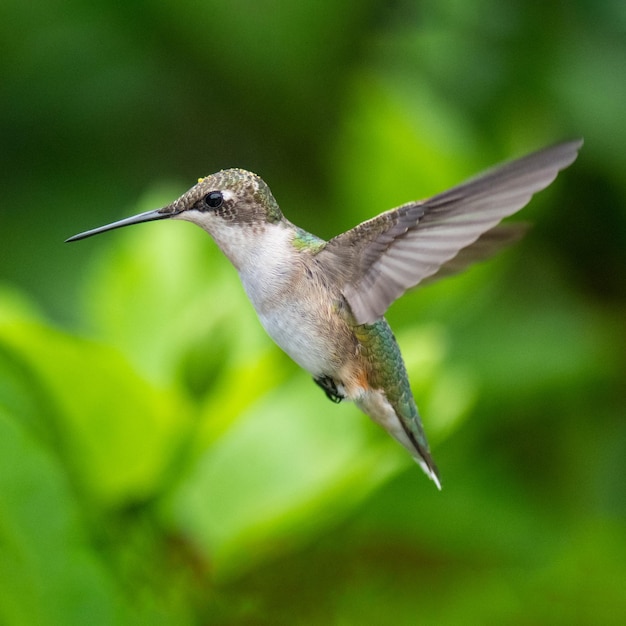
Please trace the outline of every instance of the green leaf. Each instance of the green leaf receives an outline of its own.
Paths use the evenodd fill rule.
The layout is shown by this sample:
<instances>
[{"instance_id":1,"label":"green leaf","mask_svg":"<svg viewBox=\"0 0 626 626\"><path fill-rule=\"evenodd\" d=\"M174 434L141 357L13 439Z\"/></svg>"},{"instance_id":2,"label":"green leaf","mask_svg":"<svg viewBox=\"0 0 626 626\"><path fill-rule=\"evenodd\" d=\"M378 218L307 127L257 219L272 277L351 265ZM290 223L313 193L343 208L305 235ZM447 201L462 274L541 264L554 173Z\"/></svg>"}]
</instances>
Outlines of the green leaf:
<instances>
[{"instance_id":1,"label":"green leaf","mask_svg":"<svg viewBox=\"0 0 626 626\"><path fill-rule=\"evenodd\" d=\"M0 408L0 590L0 622L6 626L33 625L116 625L126 623L128 612L112 580L90 547L66 478L58 461L29 436L12 416Z\"/></svg>"},{"instance_id":2,"label":"green leaf","mask_svg":"<svg viewBox=\"0 0 626 626\"><path fill-rule=\"evenodd\" d=\"M57 435L69 463L75 467L76 475L89 495L109 504L152 495L159 489L169 464L189 426L189 409L183 398L173 391L156 388L136 373L125 358L115 349L74 337L53 329L36 320L26 319L19 313L11 314L9 304L0 298L0 349L7 350L31 379L30 385L45 397L47 417L38 420ZM8 393L7 403L14 406L22 390L18 388L13 400Z\"/></svg>"},{"instance_id":3,"label":"green leaf","mask_svg":"<svg viewBox=\"0 0 626 626\"><path fill-rule=\"evenodd\" d=\"M302 374L276 392L269 394L243 414L198 460L166 506L165 514L190 537L211 562L219 579L232 577L270 557L290 550L320 533L325 526L336 523L380 485L401 468L411 464L410 457L353 406L334 406L316 389L308 376Z\"/></svg>"}]
</instances>

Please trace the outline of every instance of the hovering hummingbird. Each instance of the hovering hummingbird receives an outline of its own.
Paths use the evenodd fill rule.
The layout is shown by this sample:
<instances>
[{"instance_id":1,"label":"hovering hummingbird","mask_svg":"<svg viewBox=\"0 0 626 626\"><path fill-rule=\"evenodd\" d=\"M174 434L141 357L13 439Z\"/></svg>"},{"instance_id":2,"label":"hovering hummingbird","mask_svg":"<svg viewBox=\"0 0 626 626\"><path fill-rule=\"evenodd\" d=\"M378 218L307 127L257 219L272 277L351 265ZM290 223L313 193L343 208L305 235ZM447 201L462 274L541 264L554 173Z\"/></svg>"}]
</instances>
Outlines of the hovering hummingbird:
<instances>
[{"instance_id":1,"label":"hovering hummingbird","mask_svg":"<svg viewBox=\"0 0 626 626\"><path fill-rule=\"evenodd\" d=\"M494 169L427 200L414 201L385 212L327 241L299 228L284 217L267 184L259 176L241 169L229 169L207 176L171 204L73 236L66 241L75 241L109 230L133 224L170 218L193 222L208 232L238 271L244 287L267 334L298 364L306 370L332 401L351 400L409 451L430 479L441 489L441 482L426 439L399 347L384 315L389 306L407 290L424 281L455 273L518 238L521 229L498 223L527 204L534 193L550 185L559 171L575 161L582 139L550 147Z\"/></svg>"}]
</instances>

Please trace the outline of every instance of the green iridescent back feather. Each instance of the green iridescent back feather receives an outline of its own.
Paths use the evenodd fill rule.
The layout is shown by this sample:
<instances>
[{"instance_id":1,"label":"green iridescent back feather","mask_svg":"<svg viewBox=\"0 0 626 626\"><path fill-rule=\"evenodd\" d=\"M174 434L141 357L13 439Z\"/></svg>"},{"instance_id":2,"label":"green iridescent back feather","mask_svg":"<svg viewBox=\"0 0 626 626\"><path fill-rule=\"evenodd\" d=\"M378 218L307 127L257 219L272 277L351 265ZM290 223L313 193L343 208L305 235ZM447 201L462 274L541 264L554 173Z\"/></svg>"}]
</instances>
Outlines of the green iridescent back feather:
<instances>
[{"instance_id":1,"label":"green iridescent back feather","mask_svg":"<svg viewBox=\"0 0 626 626\"><path fill-rule=\"evenodd\" d=\"M306 250L311 251L314 255L326 246L327 242L320 238L298 227L294 227L296 232L293 241L294 248L299 251Z\"/></svg>"},{"instance_id":2,"label":"green iridescent back feather","mask_svg":"<svg viewBox=\"0 0 626 626\"><path fill-rule=\"evenodd\" d=\"M380 389L384 391L388 400L397 414L402 417L409 426L417 441L428 451L428 444L421 425L418 410L410 386L407 371L397 342L393 332L385 319L381 318L373 323L357 326L354 332L362 347L362 353L367 362L377 364L368 373L370 385L375 389Z\"/></svg>"}]
</instances>

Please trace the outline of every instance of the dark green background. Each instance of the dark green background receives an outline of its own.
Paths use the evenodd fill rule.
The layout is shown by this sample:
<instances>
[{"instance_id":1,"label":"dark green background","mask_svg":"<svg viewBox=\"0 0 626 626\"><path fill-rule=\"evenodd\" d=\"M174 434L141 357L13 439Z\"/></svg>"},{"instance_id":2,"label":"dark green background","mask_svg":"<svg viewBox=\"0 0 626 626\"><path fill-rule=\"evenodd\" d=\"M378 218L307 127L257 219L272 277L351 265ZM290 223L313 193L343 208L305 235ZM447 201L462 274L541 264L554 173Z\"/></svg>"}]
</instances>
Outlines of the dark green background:
<instances>
[{"instance_id":1,"label":"dark green background","mask_svg":"<svg viewBox=\"0 0 626 626\"><path fill-rule=\"evenodd\" d=\"M0 624L622 624L626 618L626 176L626 45L626 11L622 2L373 1L169 1L137 2L6 0L0 18ZM445 488L439 494L398 446L351 406L334 406L264 335L232 269L204 233L188 224L159 222L65 246L62 240L77 232L167 203L204 175L225 167L242 166L264 176L289 219L326 238L395 205L441 191L484 168L559 140L584 136L580 158L521 213L535 227L517 247L464 275L406 295L388 313L401 345Z\"/></svg>"}]
</instances>

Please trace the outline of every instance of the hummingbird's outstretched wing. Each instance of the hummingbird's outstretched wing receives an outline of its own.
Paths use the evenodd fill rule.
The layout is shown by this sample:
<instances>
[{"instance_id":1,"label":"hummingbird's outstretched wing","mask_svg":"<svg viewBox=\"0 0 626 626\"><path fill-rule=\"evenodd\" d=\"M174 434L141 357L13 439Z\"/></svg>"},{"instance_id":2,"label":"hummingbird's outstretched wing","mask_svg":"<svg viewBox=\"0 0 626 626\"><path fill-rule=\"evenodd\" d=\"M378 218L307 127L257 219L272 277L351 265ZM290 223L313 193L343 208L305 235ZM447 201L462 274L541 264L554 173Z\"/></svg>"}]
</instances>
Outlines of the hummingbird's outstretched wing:
<instances>
[{"instance_id":1,"label":"hummingbird's outstretched wing","mask_svg":"<svg viewBox=\"0 0 626 626\"><path fill-rule=\"evenodd\" d=\"M520 240L528 231L532 225L526 222L510 222L499 224L480 235L478 239L458 252L455 256L441 265L435 273L422 280L420 284L427 285L447 277L460 273L473 264L487 259Z\"/></svg>"},{"instance_id":2,"label":"hummingbird's outstretched wing","mask_svg":"<svg viewBox=\"0 0 626 626\"><path fill-rule=\"evenodd\" d=\"M574 161L583 141L576 140L550 147L490 170L475 178L424 201L409 203L373 218L330 240L318 256L319 262L337 279L358 323L370 323L382 316L393 301L426 278L451 274L482 258L498 247L498 240L507 239L505 225L496 227L500 221L525 206L534 194L549 185L559 172Z\"/></svg>"}]
</instances>

